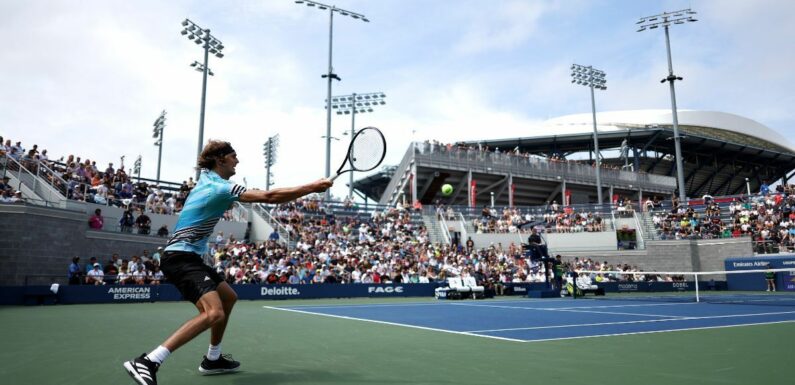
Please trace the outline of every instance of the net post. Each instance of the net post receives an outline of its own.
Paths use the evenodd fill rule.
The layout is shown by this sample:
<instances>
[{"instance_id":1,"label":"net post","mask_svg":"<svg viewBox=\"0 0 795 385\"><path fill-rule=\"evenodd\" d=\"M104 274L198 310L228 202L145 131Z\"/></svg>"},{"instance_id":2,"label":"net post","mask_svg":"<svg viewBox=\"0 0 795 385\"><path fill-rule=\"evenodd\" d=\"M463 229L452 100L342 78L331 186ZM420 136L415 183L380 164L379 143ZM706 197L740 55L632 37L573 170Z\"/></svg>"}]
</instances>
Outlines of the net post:
<instances>
[{"instance_id":1,"label":"net post","mask_svg":"<svg viewBox=\"0 0 795 385\"><path fill-rule=\"evenodd\" d=\"M699 275L696 271L694 274L695 283L696 301L698 303L700 302L699 283L698 277Z\"/></svg>"}]
</instances>

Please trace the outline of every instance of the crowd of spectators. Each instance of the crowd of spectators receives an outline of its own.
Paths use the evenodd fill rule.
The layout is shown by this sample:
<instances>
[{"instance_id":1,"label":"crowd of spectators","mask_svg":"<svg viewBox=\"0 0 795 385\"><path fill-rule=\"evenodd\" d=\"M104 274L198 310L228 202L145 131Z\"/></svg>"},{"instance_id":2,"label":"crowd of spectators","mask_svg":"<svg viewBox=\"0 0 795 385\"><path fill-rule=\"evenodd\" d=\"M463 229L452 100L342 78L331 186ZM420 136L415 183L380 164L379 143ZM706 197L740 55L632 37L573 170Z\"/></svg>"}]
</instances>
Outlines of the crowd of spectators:
<instances>
[{"instance_id":1,"label":"crowd of spectators","mask_svg":"<svg viewBox=\"0 0 795 385\"><path fill-rule=\"evenodd\" d=\"M784 251L795 251L795 187L791 185L779 185L773 191L764 183L758 194L729 197L718 197L704 196L699 205L680 205L675 201L670 210L657 210L652 213L652 219L661 239L703 239L749 237L753 238L755 253L772 253Z\"/></svg>"},{"instance_id":2,"label":"crowd of spectators","mask_svg":"<svg viewBox=\"0 0 795 385\"><path fill-rule=\"evenodd\" d=\"M567 271L575 269L636 272L638 268L625 265L614 266L587 259L546 264L537 258L532 258L520 244L494 244L476 249L470 242L460 245L433 244L428 238L427 230L410 208L405 206L370 212L359 210L353 205L347 207L346 214L333 213L318 196L310 196L290 203L272 206L269 213L289 233L294 246L288 249L275 231L267 241L259 243L244 242L220 233L210 239L210 254L214 268L229 284L410 283L442 282L449 277L474 277L477 283L500 294L506 284L554 281ZM145 251L142 257L134 256L127 260L114 255L103 265L93 259L83 268L76 257L70 269L70 282L86 284L158 284L161 280L158 252L150 258ZM605 274L594 278L598 281L653 279L631 275L626 277Z\"/></svg>"},{"instance_id":3,"label":"crowd of spectators","mask_svg":"<svg viewBox=\"0 0 795 385\"><path fill-rule=\"evenodd\" d=\"M577 271L579 277L591 283L616 282L671 282L684 280L684 277L674 275L660 274L653 272L642 272L637 266L624 263L614 264L609 264L607 261L599 262L591 258L582 258L576 257L572 260L564 262L564 271Z\"/></svg>"},{"instance_id":4,"label":"crowd of spectators","mask_svg":"<svg viewBox=\"0 0 795 385\"><path fill-rule=\"evenodd\" d=\"M70 285L158 285L165 279L160 268L160 260L162 248L158 248L150 257L148 250L144 250L141 255L132 255L129 259L121 258L118 254L114 254L103 264L95 257L91 257L86 265L82 265L80 256L73 257L68 269L68 281Z\"/></svg>"},{"instance_id":5,"label":"crowd of spectators","mask_svg":"<svg viewBox=\"0 0 795 385\"><path fill-rule=\"evenodd\" d=\"M577 209L571 206L561 206L555 200L545 208L533 208L505 207L500 209L484 205L479 215L467 215L477 234L488 233L529 233L532 228L545 232L571 233L578 232L597 232L604 231L606 227L602 215L597 211ZM457 220L459 213L452 207L436 202L436 214L438 219Z\"/></svg>"},{"instance_id":6,"label":"crowd of spectators","mask_svg":"<svg viewBox=\"0 0 795 385\"><path fill-rule=\"evenodd\" d=\"M71 155L55 160L50 159L46 149L40 151L35 143L30 150L26 150L20 140L13 146L11 139L0 138L0 157L7 156L19 162L25 169L46 179L54 186L62 191L68 199L123 208L128 211L118 224L121 231L149 234L150 230L147 222L148 214L174 215L180 212L188 195L195 184L192 176L182 183L178 189L166 190L161 186L140 181L135 183L125 170L123 163L117 169L112 162L103 170L94 161ZM23 201L22 193L13 189L8 183L8 178L4 178L0 186L0 203L14 203ZM232 220L232 214L228 211L221 220Z\"/></svg>"}]
</instances>

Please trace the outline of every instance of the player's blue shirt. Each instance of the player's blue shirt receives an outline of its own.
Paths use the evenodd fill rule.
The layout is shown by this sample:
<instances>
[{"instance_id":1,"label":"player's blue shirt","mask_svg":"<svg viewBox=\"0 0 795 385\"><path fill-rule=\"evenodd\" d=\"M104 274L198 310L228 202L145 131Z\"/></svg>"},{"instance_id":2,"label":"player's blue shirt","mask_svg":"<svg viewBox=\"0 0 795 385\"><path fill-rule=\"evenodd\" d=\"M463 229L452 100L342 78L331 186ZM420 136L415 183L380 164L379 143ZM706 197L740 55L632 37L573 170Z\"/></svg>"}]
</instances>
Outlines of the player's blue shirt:
<instances>
[{"instance_id":1,"label":"player's blue shirt","mask_svg":"<svg viewBox=\"0 0 795 385\"><path fill-rule=\"evenodd\" d=\"M240 195L247 190L244 187L233 183L220 177L219 175L212 171L204 169L200 175L199 181L189 194L179 217L173 234L164 251L184 251L204 255L207 251L207 242L216 224L233 202L238 200Z\"/></svg>"}]
</instances>

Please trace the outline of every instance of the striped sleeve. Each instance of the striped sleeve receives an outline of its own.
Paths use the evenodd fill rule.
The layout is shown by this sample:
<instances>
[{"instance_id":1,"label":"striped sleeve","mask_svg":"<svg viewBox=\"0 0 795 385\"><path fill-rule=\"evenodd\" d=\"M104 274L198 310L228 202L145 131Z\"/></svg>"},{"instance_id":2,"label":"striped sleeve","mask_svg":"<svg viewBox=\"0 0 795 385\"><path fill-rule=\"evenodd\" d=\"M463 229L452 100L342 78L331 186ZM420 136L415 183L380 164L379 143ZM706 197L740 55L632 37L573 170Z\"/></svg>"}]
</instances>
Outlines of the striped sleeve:
<instances>
[{"instance_id":1,"label":"striped sleeve","mask_svg":"<svg viewBox=\"0 0 795 385\"><path fill-rule=\"evenodd\" d=\"M230 195L231 195L237 198L246 191L246 188L240 185L236 184L234 184L231 188Z\"/></svg>"}]
</instances>

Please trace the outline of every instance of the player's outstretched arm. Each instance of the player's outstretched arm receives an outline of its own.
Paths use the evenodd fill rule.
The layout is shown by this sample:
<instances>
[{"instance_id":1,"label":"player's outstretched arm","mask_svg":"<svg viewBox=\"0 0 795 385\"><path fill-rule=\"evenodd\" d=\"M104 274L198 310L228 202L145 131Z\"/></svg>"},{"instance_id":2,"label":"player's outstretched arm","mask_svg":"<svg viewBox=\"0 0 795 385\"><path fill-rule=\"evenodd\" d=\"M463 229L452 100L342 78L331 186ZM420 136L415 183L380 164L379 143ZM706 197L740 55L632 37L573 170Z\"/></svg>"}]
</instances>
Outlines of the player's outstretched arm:
<instances>
[{"instance_id":1,"label":"player's outstretched arm","mask_svg":"<svg viewBox=\"0 0 795 385\"><path fill-rule=\"evenodd\" d=\"M278 188L267 191L261 190L248 190L240 195L240 202L278 203L288 202L309 194L314 193L324 192L334 184L331 180L325 178L303 185L294 187Z\"/></svg>"}]
</instances>

